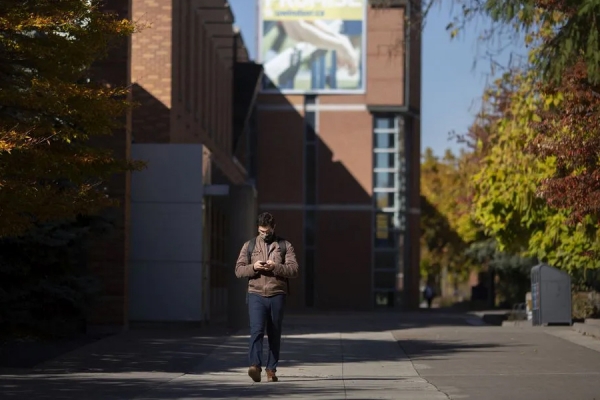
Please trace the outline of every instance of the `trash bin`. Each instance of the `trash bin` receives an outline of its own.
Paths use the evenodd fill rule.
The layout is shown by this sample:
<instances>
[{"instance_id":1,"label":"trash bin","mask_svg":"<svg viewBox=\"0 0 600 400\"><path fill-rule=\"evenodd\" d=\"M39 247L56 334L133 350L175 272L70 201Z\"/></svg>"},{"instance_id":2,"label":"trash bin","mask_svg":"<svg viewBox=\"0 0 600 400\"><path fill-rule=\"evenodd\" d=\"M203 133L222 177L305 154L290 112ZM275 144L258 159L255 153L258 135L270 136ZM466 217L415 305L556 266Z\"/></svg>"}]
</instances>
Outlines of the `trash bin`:
<instances>
[{"instance_id":1,"label":"trash bin","mask_svg":"<svg viewBox=\"0 0 600 400\"><path fill-rule=\"evenodd\" d=\"M572 321L571 290L571 278L567 273L558 269L545 264L540 264L532 268L531 273L532 315L532 325L566 324L571 325Z\"/></svg>"}]
</instances>

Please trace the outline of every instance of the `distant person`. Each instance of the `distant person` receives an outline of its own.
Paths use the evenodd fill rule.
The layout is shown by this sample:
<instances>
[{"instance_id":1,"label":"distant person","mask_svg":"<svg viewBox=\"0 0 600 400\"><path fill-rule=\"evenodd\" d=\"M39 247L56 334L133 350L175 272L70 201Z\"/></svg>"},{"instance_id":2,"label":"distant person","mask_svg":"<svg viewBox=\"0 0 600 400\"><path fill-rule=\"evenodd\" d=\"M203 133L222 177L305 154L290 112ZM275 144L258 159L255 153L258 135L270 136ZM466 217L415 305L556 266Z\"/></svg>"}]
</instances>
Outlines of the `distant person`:
<instances>
[{"instance_id":1,"label":"distant person","mask_svg":"<svg viewBox=\"0 0 600 400\"><path fill-rule=\"evenodd\" d=\"M279 360L283 318L286 297L289 292L289 285L288 278L297 278L299 269L293 246L285 240L275 235L276 222L273 216L269 213L262 213L257 217L258 231L258 236L245 243L242 248L236 263L235 271L237 278L248 278L248 304L250 325L249 364L248 375L256 382L260 383L263 363L263 341L265 329L268 337L269 350L266 362L266 373L268 382L278 382L276 373Z\"/></svg>"},{"instance_id":2,"label":"distant person","mask_svg":"<svg viewBox=\"0 0 600 400\"><path fill-rule=\"evenodd\" d=\"M429 283L427 283L423 291L423 295L427 303L427 308L431 309L432 305L432 301L435 296L435 293L432 287Z\"/></svg>"}]
</instances>

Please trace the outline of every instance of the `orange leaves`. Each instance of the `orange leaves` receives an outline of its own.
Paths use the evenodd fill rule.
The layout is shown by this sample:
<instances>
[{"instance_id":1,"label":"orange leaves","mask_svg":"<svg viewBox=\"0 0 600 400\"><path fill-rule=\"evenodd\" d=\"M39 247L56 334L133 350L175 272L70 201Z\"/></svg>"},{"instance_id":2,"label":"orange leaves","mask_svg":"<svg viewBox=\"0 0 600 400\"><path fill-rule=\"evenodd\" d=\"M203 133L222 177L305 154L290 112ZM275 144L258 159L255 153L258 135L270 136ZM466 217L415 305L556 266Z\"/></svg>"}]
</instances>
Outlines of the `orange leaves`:
<instances>
[{"instance_id":1,"label":"orange leaves","mask_svg":"<svg viewBox=\"0 0 600 400\"><path fill-rule=\"evenodd\" d=\"M139 164L115 157L111 152L91 145L97 136L118 134L125 142L123 117L131 105L126 101L128 89L109 85L97 78L103 71L92 72L90 67L105 55L114 39L128 35L134 30L133 24L104 12L95 0L2 0L0 4L0 178L0 236L21 234L35 222L73 218L81 214L92 214L114 203L105 189L109 180L116 174L140 168Z\"/></svg>"}]
</instances>

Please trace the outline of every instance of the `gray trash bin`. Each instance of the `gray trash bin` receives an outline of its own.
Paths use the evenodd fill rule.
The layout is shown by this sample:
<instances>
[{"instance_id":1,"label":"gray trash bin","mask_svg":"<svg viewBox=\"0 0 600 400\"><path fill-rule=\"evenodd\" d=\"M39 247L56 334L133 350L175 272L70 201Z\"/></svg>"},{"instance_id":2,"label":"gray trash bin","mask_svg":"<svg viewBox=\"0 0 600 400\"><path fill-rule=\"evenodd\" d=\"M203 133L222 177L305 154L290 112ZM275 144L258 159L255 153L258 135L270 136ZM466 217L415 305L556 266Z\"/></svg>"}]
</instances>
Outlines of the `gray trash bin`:
<instances>
[{"instance_id":1,"label":"gray trash bin","mask_svg":"<svg viewBox=\"0 0 600 400\"><path fill-rule=\"evenodd\" d=\"M532 268L531 273L532 315L532 325L566 324L571 325L572 321L572 315L571 278L567 273L558 269L545 264L541 264Z\"/></svg>"}]
</instances>

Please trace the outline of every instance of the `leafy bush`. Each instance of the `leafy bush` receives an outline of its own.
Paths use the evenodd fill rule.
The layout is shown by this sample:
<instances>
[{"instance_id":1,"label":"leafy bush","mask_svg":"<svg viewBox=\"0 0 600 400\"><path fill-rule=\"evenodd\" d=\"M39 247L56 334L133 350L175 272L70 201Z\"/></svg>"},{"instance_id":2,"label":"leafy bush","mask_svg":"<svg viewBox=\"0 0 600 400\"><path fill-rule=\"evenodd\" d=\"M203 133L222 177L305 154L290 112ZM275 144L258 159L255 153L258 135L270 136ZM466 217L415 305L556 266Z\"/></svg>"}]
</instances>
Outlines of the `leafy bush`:
<instances>
[{"instance_id":1,"label":"leafy bush","mask_svg":"<svg viewBox=\"0 0 600 400\"><path fill-rule=\"evenodd\" d=\"M110 226L104 217L82 217L71 223L59 222L38 226L24 236L0 239L0 330L4 336L61 336L81 332L85 329L86 313L100 289L99 282L88 273L86 266L88 240L96 234L104 231Z\"/></svg>"},{"instance_id":2,"label":"leafy bush","mask_svg":"<svg viewBox=\"0 0 600 400\"><path fill-rule=\"evenodd\" d=\"M578 320L582 320L586 318L595 318L600 317L600 293L592 292L573 292L572 297L572 315L573 319Z\"/></svg>"}]
</instances>

